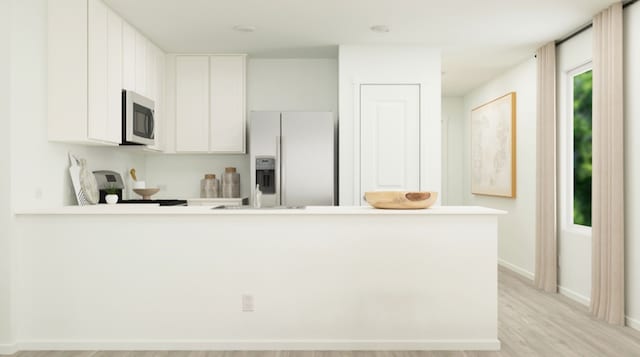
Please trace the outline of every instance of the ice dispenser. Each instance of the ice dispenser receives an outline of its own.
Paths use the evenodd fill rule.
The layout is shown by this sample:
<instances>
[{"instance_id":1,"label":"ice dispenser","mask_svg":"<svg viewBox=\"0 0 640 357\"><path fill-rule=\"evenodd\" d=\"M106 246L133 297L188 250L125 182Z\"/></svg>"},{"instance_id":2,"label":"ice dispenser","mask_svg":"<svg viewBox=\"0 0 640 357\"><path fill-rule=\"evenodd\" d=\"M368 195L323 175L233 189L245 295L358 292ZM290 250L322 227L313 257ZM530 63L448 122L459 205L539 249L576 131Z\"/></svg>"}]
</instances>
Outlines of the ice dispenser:
<instances>
[{"instance_id":1,"label":"ice dispenser","mask_svg":"<svg viewBox=\"0 0 640 357\"><path fill-rule=\"evenodd\" d=\"M260 189L263 194L276 194L276 161L274 157L256 157L255 168L256 185L260 185Z\"/></svg>"}]
</instances>

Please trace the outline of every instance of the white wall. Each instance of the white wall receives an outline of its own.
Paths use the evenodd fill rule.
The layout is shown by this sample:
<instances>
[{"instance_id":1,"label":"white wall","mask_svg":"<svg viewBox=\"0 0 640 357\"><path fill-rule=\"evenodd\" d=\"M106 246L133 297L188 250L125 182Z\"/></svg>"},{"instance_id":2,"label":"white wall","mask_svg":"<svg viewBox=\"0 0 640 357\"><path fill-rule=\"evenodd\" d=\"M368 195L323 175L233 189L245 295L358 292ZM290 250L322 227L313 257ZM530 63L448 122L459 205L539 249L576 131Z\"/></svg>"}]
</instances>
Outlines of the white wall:
<instances>
[{"instance_id":1,"label":"white wall","mask_svg":"<svg viewBox=\"0 0 640 357\"><path fill-rule=\"evenodd\" d=\"M258 58L248 60L247 77L247 102L248 110L330 111L337 113L338 103L337 84L338 76L337 59L270 59ZM249 155L165 155L149 154L146 159L147 183L163 188L154 198L186 198L199 197L199 183L205 173L214 173L218 176L224 171L224 167L232 166L237 168L241 178L241 196L249 196L250 190ZM168 87L172 85L172 74L168 74ZM173 101L170 97L168 101L169 108L173 108ZM174 63L170 54L168 63Z\"/></svg>"},{"instance_id":2,"label":"white wall","mask_svg":"<svg viewBox=\"0 0 640 357\"><path fill-rule=\"evenodd\" d=\"M464 167L463 160L465 144L465 137L463 133L466 117L464 113L464 97L443 97L442 102L442 174L442 205L463 205L465 196L464 176Z\"/></svg>"},{"instance_id":3,"label":"white wall","mask_svg":"<svg viewBox=\"0 0 640 357\"><path fill-rule=\"evenodd\" d=\"M376 83L403 84L421 84L421 140L422 144L421 161L421 189L441 192L441 55L439 50L418 46L350 46L340 46L339 53L339 197L340 205L360 205L359 181L360 151L359 134L360 130L357 109L359 105L359 84Z\"/></svg>"},{"instance_id":4,"label":"white wall","mask_svg":"<svg viewBox=\"0 0 640 357\"><path fill-rule=\"evenodd\" d=\"M258 58L248 60L247 102L249 111L331 111L337 117L338 105L338 63L336 59L266 59Z\"/></svg>"},{"instance_id":5,"label":"white wall","mask_svg":"<svg viewBox=\"0 0 640 357\"><path fill-rule=\"evenodd\" d=\"M500 76L467 94L464 98L464 130L463 134L465 145L463 153L464 160L463 169L464 174L463 191L466 204L483 206L506 210L508 215L500 217L499 240L499 259L501 263L531 278L535 269L535 219L536 207L535 198L536 178L535 174L536 148L536 60L531 58ZM470 114L472 109L512 91L516 93L516 167L516 199L472 195L470 191Z\"/></svg>"},{"instance_id":6,"label":"white wall","mask_svg":"<svg viewBox=\"0 0 640 357\"><path fill-rule=\"evenodd\" d=\"M247 155L177 155L149 154L146 158L146 175L138 179L144 179L149 187L158 187L162 190L152 198L186 199L200 197L200 180L208 173L216 174L216 178L220 179L225 167L236 167L241 179L241 197L248 197L250 190L249 161Z\"/></svg>"},{"instance_id":7,"label":"white wall","mask_svg":"<svg viewBox=\"0 0 640 357\"><path fill-rule=\"evenodd\" d=\"M567 196L568 188L564 186L568 177L571 183L573 179L573 172L569 172L567 160L572 160L573 154L568 145L572 144L573 132L569 132L570 114L573 109L573 99L569 98L568 91L572 84L572 80L569 76L569 72L591 61L592 57L592 30L588 30L557 47L557 91L558 103L557 107L558 135L558 172L559 176L558 185L558 251L559 273L558 280L560 292L575 300L587 305L590 300L591 278L591 231L587 228L579 229L568 223L572 218L573 206L572 197Z\"/></svg>"},{"instance_id":8,"label":"white wall","mask_svg":"<svg viewBox=\"0 0 640 357\"><path fill-rule=\"evenodd\" d=\"M11 212L10 199L11 195L10 154L11 149L10 140L10 88L9 84L10 68L10 57L9 53L10 43L10 0L0 0L0 198L0 244L0 354L4 350L3 345L11 344L13 339L11 328L11 268L12 258L11 253L12 249L11 238Z\"/></svg>"},{"instance_id":9,"label":"white wall","mask_svg":"<svg viewBox=\"0 0 640 357\"><path fill-rule=\"evenodd\" d=\"M144 156L139 152L126 149L76 146L47 142L47 81L47 63L46 0L34 0L20 1L14 0L11 18L11 87L12 99L11 112L12 162L11 171L14 180L12 186L14 209L20 209L75 204L72 187L69 177L67 152L72 152L87 159L90 170L109 169L124 172L131 167L144 168Z\"/></svg>"},{"instance_id":10,"label":"white wall","mask_svg":"<svg viewBox=\"0 0 640 357\"><path fill-rule=\"evenodd\" d=\"M625 118L625 187L626 195L625 202L626 270L626 282L627 324L640 330L640 222L638 218L640 214L640 188L638 184L640 180L640 124L640 103L638 99L640 91L640 5L636 3L625 9L625 31L624 35L625 41Z\"/></svg>"},{"instance_id":11,"label":"white wall","mask_svg":"<svg viewBox=\"0 0 640 357\"><path fill-rule=\"evenodd\" d=\"M0 353L13 342L15 331L10 331L11 317L9 313L16 309L16 304L10 305L8 300L14 292L10 288L13 280L10 264L18 242L12 242L14 230L19 228L11 214L15 210L39 207L49 207L75 203L68 172L68 151L87 159L90 169L111 169L123 171L132 166L143 167L144 158L142 154L115 148L93 148L52 143L47 142L46 100L47 59L46 0L3 0L0 5L0 54L0 198L0 250Z\"/></svg>"}]
</instances>

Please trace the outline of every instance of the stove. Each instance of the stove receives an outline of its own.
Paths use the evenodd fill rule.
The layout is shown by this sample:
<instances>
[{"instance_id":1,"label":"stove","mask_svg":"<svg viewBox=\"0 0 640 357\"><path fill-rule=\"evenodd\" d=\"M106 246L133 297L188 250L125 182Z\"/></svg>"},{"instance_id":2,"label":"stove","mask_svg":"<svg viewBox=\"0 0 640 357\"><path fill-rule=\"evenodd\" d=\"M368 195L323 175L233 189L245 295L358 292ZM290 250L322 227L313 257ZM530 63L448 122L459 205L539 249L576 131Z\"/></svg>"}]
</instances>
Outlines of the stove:
<instances>
[{"instance_id":1,"label":"stove","mask_svg":"<svg viewBox=\"0 0 640 357\"><path fill-rule=\"evenodd\" d=\"M187 206L187 200L171 199L154 199L150 200L136 199L130 200L119 200L117 204L158 204L161 206Z\"/></svg>"}]
</instances>

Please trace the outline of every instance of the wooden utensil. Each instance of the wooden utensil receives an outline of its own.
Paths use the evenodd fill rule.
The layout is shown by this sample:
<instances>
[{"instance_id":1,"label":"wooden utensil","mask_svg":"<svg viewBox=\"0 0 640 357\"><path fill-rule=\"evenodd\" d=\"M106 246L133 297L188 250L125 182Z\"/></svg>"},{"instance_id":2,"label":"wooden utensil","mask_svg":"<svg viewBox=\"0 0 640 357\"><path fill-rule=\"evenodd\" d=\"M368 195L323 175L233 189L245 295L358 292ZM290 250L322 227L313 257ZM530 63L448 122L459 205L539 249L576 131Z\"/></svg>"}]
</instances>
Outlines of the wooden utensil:
<instances>
[{"instance_id":1,"label":"wooden utensil","mask_svg":"<svg viewBox=\"0 0 640 357\"><path fill-rule=\"evenodd\" d=\"M137 181L136 171L135 168L132 168L129 173L130 173L131 176L134 181Z\"/></svg>"}]
</instances>

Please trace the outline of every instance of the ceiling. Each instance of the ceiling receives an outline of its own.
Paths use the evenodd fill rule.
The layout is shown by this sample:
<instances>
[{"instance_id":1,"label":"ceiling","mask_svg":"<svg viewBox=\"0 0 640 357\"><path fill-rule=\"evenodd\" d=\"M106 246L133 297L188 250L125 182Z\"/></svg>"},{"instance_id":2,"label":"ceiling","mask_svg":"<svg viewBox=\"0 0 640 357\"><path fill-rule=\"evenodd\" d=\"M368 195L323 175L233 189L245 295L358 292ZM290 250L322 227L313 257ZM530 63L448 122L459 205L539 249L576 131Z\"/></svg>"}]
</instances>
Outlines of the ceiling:
<instances>
[{"instance_id":1,"label":"ceiling","mask_svg":"<svg viewBox=\"0 0 640 357\"><path fill-rule=\"evenodd\" d=\"M432 0L104 0L111 7L166 51L195 53L212 52L226 52L247 53L253 57L290 58L336 58L338 44L420 44L443 49L443 93L450 96L463 95L498 74L530 57L540 45L562 37L588 22L593 15L616 1L612 0L462 0L453 1ZM251 34L232 30L235 25L255 26L256 31ZM376 33L368 29L374 25L387 25L391 30L387 33Z\"/></svg>"}]
</instances>

